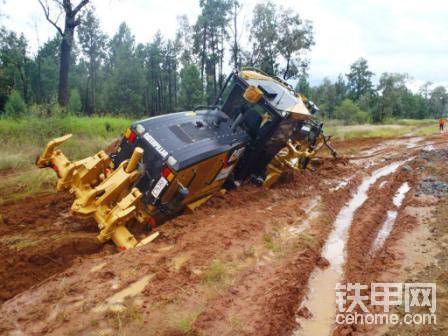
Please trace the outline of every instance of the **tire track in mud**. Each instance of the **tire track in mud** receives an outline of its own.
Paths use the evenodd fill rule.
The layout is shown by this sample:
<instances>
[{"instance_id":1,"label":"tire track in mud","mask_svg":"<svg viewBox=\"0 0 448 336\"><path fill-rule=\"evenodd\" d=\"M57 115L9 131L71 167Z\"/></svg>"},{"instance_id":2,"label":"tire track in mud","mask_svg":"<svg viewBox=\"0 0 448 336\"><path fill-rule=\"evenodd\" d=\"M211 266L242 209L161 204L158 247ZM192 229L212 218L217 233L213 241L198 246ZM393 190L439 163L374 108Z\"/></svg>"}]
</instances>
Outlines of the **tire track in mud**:
<instances>
[{"instance_id":1,"label":"tire track in mud","mask_svg":"<svg viewBox=\"0 0 448 336\"><path fill-rule=\"evenodd\" d=\"M347 237L347 258L339 282L363 283L369 284L375 280L374 276L385 267L384 258L381 253L372 255L373 244L384 224L388 219L388 213L394 212L394 225L387 234L395 236L412 226L416 219L403 214L399 211L406 207L406 202L411 197L406 195L409 190L404 191L405 205L393 205L400 188L409 183L412 189L415 185L417 166L416 159L405 169L401 169L380 180L371 186L366 200L355 212ZM303 325L295 330L294 335L350 335L354 332L365 333L369 329L356 326L335 326L334 317L336 312L335 299L335 283L326 287L329 275L322 276L327 270L322 271L317 270L311 280L311 291L319 292L310 305L309 298L302 302L302 308L311 306L315 309L321 308L323 302L327 310L320 310L315 318L309 318L310 314L307 309L307 319L300 318L299 323ZM423 141L419 138L406 147L407 155L413 155L423 150L433 150L436 146L447 142L436 137L432 143L416 144ZM387 152L383 147L379 153L383 154L387 153L389 157L403 159L403 152L395 150ZM387 248L389 241L396 238L383 237L385 245L378 249L378 253ZM377 157L379 154L365 156L368 159ZM322 295L322 289L328 288L326 295ZM397 140L396 145L403 146L403 142ZM393 256L388 254L387 256L393 263ZM376 262L377 258L381 258L381 262ZM319 282L319 271L321 275ZM365 295L370 293L361 293Z\"/></svg>"},{"instance_id":2,"label":"tire track in mud","mask_svg":"<svg viewBox=\"0 0 448 336\"><path fill-rule=\"evenodd\" d=\"M335 288L337 283L342 282L344 265L350 264L352 260L348 257L348 242L352 235L352 225L356 219L358 212L367 204L373 188L380 178L389 176L407 161L403 160L386 165L373 171L369 176L364 178L357 188L350 200L339 212L333 225L333 229L322 250L322 257L329 261L329 265L325 270L316 269L311 276L309 286L309 293L307 299L301 303L301 309L307 309L315 317L311 318L298 320L300 327L294 331L293 335L326 335L330 334L334 324L335 308Z\"/></svg>"}]
</instances>

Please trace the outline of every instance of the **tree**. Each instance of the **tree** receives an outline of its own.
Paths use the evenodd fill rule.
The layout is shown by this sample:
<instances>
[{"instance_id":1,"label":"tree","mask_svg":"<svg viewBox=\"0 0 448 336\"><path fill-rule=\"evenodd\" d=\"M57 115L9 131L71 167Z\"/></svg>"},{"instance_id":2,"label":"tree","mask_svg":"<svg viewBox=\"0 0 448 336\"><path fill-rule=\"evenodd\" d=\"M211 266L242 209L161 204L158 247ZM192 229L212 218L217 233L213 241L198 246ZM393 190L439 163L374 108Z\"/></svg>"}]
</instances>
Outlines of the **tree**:
<instances>
[{"instance_id":1,"label":"tree","mask_svg":"<svg viewBox=\"0 0 448 336\"><path fill-rule=\"evenodd\" d=\"M230 14L232 7L232 0L200 0L201 13L198 17L197 21L194 27L194 53L198 56L200 65L202 82L206 84L207 102L211 103L217 95L218 91L222 86L223 80L223 74L224 54L225 50L224 46L224 42L228 37L228 24L230 20Z\"/></svg>"},{"instance_id":2,"label":"tree","mask_svg":"<svg viewBox=\"0 0 448 336\"><path fill-rule=\"evenodd\" d=\"M96 109L96 101L98 86L98 73L101 63L106 57L107 36L100 29L99 21L95 16L92 10L88 10L82 24L79 28L78 33L80 43L83 53L87 59L89 76L88 83L88 93L86 99L87 102L86 107L86 111L90 114L94 113Z\"/></svg>"},{"instance_id":3,"label":"tree","mask_svg":"<svg viewBox=\"0 0 448 336\"><path fill-rule=\"evenodd\" d=\"M388 117L393 117L395 118L402 117L409 111L405 111L404 104L405 97L410 94L410 93L406 86L406 82L408 78L408 75L395 73L383 73L380 78L379 85L378 84L379 100L378 113L374 117L374 122L381 122Z\"/></svg>"},{"instance_id":4,"label":"tree","mask_svg":"<svg viewBox=\"0 0 448 336\"><path fill-rule=\"evenodd\" d=\"M181 70L180 76L181 80L180 85L179 100L179 104L181 108L189 110L203 103L202 85L199 71L196 65L192 64Z\"/></svg>"},{"instance_id":5,"label":"tree","mask_svg":"<svg viewBox=\"0 0 448 336\"><path fill-rule=\"evenodd\" d=\"M260 3L255 6L250 31L250 40L252 43L252 65L257 67L261 70L271 75L277 75L279 65L277 59L279 52L276 44L277 44L279 37L279 31L277 17L277 7L271 2L269 1L265 3Z\"/></svg>"},{"instance_id":6,"label":"tree","mask_svg":"<svg viewBox=\"0 0 448 336\"><path fill-rule=\"evenodd\" d=\"M337 102L337 98L335 85L327 78L325 78L320 86L316 88L316 94L318 98L317 102L323 115L331 119L332 119L334 114Z\"/></svg>"},{"instance_id":7,"label":"tree","mask_svg":"<svg viewBox=\"0 0 448 336\"><path fill-rule=\"evenodd\" d=\"M183 68L191 64L193 61L192 48L193 50L193 30L189 23L188 16L184 15L177 18L178 22L178 28L176 33L175 44L176 48L179 52L178 57L180 63Z\"/></svg>"},{"instance_id":8,"label":"tree","mask_svg":"<svg viewBox=\"0 0 448 336\"><path fill-rule=\"evenodd\" d=\"M1 65L4 70L4 75L9 77L8 81L11 88L14 89L21 90L25 102L28 102L29 96L29 91L30 63L27 54L28 43L22 33L19 37L15 32L8 32L4 31L1 37L0 44L0 57Z\"/></svg>"},{"instance_id":9,"label":"tree","mask_svg":"<svg viewBox=\"0 0 448 336\"><path fill-rule=\"evenodd\" d=\"M281 8L279 13L278 24L278 38L277 47L280 55L283 57L285 65L281 71L283 79L297 78L301 71L305 73L308 66L308 60L304 57L304 53L309 50L314 43L313 36L312 27L310 22L302 22L299 15L288 9Z\"/></svg>"},{"instance_id":10,"label":"tree","mask_svg":"<svg viewBox=\"0 0 448 336\"><path fill-rule=\"evenodd\" d=\"M338 77L337 81L335 83L336 103L339 104L345 99L347 98L348 90L347 85L342 74L341 73Z\"/></svg>"},{"instance_id":11,"label":"tree","mask_svg":"<svg viewBox=\"0 0 448 336\"><path fill-rule=\"evenodd\" d=\"M127 25L123 22L119 28L117 33L113 36L109 44L109 64L107 65L108 75L106 85L106 107L109 112L130 115L142 115L144 111L143 99L144 87L144 70L136 55L135 39Z\"/></svg>"},{"instance_id":12,"label":"tree","mask_svg":"<svg viewBox=\"0 0 448 336\"><path fill-rule=\"evenodd\" d=\"M230 29L231 30L232 38L232 51L231 62L233 65L234 70L240 68L241 64L241 56L240 58L241 49L239 44L238 23L238 16L241 8L241 4L238 0L234 0L232 4L232 11L231 13L233 24Z\"/></svg>"},{"instance_id":13,"label":"tree","mask_svg":"<svg viewBox=\"0 0 448 336\"><path fill-rule=\"evenodd\" d=\"M296 86L295 89L295 91L307 97L309 97L311 94L311 89L308 77L305 73L304 75L300 76Z\"/></svg>"},{"instance_id":14,"label":"tree","mask_svg":"<svg viewBox=\"0 0 448 336\"><path fill-rule=\"evenodd\" d=\"M352 99L356 101L363 95L371 92L373 87L372 78L375 74L369 70L367 60L363 58L360 58L350 66L350 72L346 75L348 80L348 88L349 94Z\"/></svg>"},{"instance_id":15,"label":"tree","mask_svg":"<svg viewBox=\"0 0 448 336\"><path fill-rule=\"evenodd\" d=\"M435 118L438 118L442 116L446 116L448 111L448 94L446 88L442 86L436 86L431 92L429 100L430 110L431 116Z\"/></svg>"},{"instance_id":16,"label":"tree","mask_svg":"<svg viewBox=\"0 0 448 336\"><path fill-rule=\"evenodd\" d=\"M306 53L314 43L311 22L303 22L300 18L299 14L290 9L286 9L282 7L278 7L270 1L264 3L260 3L255 6L254 13L250 29L250 40L252 44L252 54L249 60L250 65L255 66L259 68L268 74L280 77L286 80L293 78L297 78L306 73L309 62L306 57Z\"/></svg>"},{"instance_id":17,"label":"tree","mask_svg":"<svg viewBox=\"0 0 448 336\"><path fill-rule=\"evenodd\" d=\"M56 19L51 17L51 7L49 3L50 0L38 0L44 12L44 14L48 22L54 26L54 27L62 37L60 49L60 64L59 79L58 100L60 105L64 107L68 104L69 94L69 77L71 54L74 38L75 29L81 22L78 16L79 12L88 4L90 0L83 0L73 7L72 0L51 0L59 9L59 14ZM58 24L58 19L62 12L65 16L64 28L61 28Z\"/></svg>"},{"instance_id":18,"label":"tree","mask_svg":"<svg viewBox=\"0 0 448 336\"><path fill-rule=\"evenodd\" d=\"M61 43L61 38L58 33L56 36L43 44L39 49L33 63L33 69L31 79L31 90L34 97L34 101L40 104L44 103L48 103L57 97L58 83L59 55L59 47Z\"/></svg>"}]
</instances>

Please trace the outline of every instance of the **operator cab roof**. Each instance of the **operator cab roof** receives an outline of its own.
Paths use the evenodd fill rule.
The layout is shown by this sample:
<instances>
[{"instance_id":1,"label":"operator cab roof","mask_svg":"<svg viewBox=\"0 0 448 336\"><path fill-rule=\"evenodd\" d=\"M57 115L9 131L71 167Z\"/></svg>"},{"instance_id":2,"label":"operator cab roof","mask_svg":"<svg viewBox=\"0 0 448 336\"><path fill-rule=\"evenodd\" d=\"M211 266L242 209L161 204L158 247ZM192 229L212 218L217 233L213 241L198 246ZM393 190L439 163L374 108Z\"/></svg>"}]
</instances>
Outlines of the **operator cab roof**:
<instances>
[{"instance_id":1,"label":"operator cab roof","mask_svg":"<svg viewBox=\"0 0 448 336\"><path fill-rule=\"evenodd\" d=\"M301 97L296 95L294 91L284 83L257 71L249 70L244 70L239 73L239 76L243 79L250 85L257 87L263 91L264 95L273 107L282 112L285 111L296 115L297 119L307 119L311 117L311 114L305 105Z\"/></svg>"}]
</instances>

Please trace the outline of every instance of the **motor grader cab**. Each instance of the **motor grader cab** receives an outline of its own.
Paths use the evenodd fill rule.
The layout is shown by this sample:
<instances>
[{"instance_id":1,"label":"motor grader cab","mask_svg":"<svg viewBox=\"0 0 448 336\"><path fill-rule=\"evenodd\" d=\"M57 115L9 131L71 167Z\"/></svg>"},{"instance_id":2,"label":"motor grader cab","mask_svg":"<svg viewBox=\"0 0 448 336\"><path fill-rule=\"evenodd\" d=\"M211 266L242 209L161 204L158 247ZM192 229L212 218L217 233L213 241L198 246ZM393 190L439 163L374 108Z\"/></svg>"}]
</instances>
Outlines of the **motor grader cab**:
<instances>
[{"instance_id":1,"label":"motor grader cab","mask_svg":"<svg viewBox=\"0 0 448 336\"><path fill-rule=\"evenodd\" d=\"M322 126L310 120L316 106L294 92L286 83L255 70L244 70L230 74L213 107L198 107L195 111L166 114L135 122L125 133L115 151L108 155L102 151L91 157L72 163L57 147L68 139L69 135L51 141L36 162L39 168L51 167L56 171L58 178L57 191L68 190L76 197L70 212L80 216L93 216L100 230L98 238L102 243L110 239L122 250L148 243L157 236L157 232L138 242L125 225L133 220L149 224L153 227L187 209L193 210L205 202L216 193L236 186L238 182L253 181L269 188L285 171L307 168L309 161L322 146L327 145L335 155L322 132Z\"/></svg>"}]
</instances>

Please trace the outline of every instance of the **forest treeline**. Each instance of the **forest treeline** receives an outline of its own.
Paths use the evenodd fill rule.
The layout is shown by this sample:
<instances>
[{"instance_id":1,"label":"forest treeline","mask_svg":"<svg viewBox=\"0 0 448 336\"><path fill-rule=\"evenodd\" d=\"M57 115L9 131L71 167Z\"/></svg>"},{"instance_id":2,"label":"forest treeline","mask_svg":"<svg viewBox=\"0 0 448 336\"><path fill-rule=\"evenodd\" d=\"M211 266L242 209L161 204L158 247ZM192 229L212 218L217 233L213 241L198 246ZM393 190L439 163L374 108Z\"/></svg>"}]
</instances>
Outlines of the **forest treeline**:
<instances>
[{"instance_id":1,"label":"forest treeline","mask_svg":"<svg viewBox=\"0 0 448 336\"><path fill-rule=\"evenodd\" d=\"M390 118L435 118L445 113L448 105L448 94L445 87L426 84L415 94L406 87L409 78L406 74L386 73L379 76L378 84L374 83L375 75L371 72L365 59L355 61L345 75L340 75L335 83L326 78L319 86L310 86L308 79L309 53L314 44L313 23L301 19L298 13L267 1L257 4L253 10L251 20L242 27L240 19L242 4L239 0L199 0L200 14L194 22L189 22L187 15L178 17L177 33L173 39L166 38L159 31L148 43L137 43L128 25L123 22L112 37L101 31L100 18L95 14L94 1L82 0L76 6L69 0L36 0L42 5L42 14L55 29L55 37L38 46L36 54L30 53L30 43L24 35L2 26L0 33L0 114L16 117L29 112L43 116L66 112L85 115L102 115L149 116L190 109L198 105L208 105L213 103L231 69L252 66L296 84L297 90L315 101L326 118L344 120L348 123L381 122ZM60 11L59 16L65 16L65 26L59 26L50 16L50 7Z\"/></svg>"}]
</instances>

